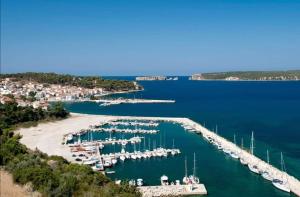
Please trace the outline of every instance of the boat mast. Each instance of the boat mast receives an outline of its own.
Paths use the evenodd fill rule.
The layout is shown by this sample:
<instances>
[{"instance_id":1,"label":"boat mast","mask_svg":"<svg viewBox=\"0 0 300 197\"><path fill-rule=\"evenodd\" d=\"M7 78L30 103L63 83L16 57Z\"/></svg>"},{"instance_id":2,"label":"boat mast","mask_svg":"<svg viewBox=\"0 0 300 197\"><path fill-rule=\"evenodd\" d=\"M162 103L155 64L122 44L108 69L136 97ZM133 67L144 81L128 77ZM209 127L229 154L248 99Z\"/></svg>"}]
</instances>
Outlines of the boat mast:
<instances>
[{"instance_id":1,"label":"boat mast","mask_svg":"<svg viewBox=\"0 0 300 197\"><path fill-rule=\"evenodd\" d=\"M269 152L267 148L267 162L269 165Z\"/></svg>"},{"instance_id":2,"label":"boat mast","mask_svg":"<svg viewBox=\"0 0 300 197\"><path fill-rule=\"evenodd\" d=\"M215 131L217 135L218 133L218 126L216 124L216 131Z\"/></svg>"},{"instance_id":3,"label":"boat mast","mask_svg":"<svg viewBox=\"0 0 300 197\"><path fill-rule=\"evenodd\" d=\"M185 155L185 177L187 177L187 157Z\"/></svg>"},{"instance_id":4,"label":"boat mast","mask_svg":"<svg viewBox=\"0 0 300 197\"><path fill-rule=\"evenodd\" d=\"M144 138L143 142L145 143L143 145L145 146L143 146L145 151L146 147L146 138Z\"/></svg>"},{"instance_id":5,"label":"boat mast","mask_svg":"<svg viewBox=\"0 0 300 197\"><path fill-rule=\"evenodd\" d=\"M242 150L244 147L243 142L243 138L241 138L241 146Z\"/></svg>"},{"instance_id":6,"label":"boat mast","mask_svg":"<svg viewBox=\"0 0 300 197\"><path fill-rule=\"evenodd\" d=\"M194 153L194 161L193 174L194 178L196 175L196 157L195 159L196 155L195 157L195 151Z\"/></svg>"},{"instance_id":7,"label":"boat mast","mask_svg":"<svg viewBox=\"0 0 300 197\"><path fill-rule=\"evenodd\" d=\"M173 150L175 146L174 143L174 139L173 137L173 143L172 148Z\"/></svg>"},{"instance_id":8,"label":"boat mast","mask_svg":"<svg viewBox=\"0 0 300 197\"><path fill-rule=\"evenodd\" d=\"M250 149L252 156L254 153L254 135L253 130L251 136L251 142Z\"/></svg>"},{"instance_id":9,"label":"boat mast","mask_svg":"<svg viewBox=\"0 0 300 197\"><path fill-rule=\"evenodd\" d=\"M236 144L236 137L234 133L234 144Z\"/></svg>"}]
</instances>

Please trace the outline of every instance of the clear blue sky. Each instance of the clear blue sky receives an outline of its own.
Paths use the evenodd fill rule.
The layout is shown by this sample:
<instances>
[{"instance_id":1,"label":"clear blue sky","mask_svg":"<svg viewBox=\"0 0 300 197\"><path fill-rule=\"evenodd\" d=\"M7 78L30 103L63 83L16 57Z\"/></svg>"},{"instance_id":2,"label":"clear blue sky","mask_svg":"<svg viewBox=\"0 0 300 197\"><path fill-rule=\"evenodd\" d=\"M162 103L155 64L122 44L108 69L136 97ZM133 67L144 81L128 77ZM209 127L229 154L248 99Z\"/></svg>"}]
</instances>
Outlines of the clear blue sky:
<instances>
[{"instance_id":1,"label":"clear blue sky","mask_svg":"<svg viewBox=\"0 0 300 197\"><path fill-rule=\"evenodd\" d=\"M230 1L198 0L77 0L1 0L1 72L46 71L77 74L114 75L134 75L153 74L186 75L196 72L226 71L235 70L277 70L300 69L300 1L283 0L281 1L251 0Z\"/></svg>"}]
</instances>

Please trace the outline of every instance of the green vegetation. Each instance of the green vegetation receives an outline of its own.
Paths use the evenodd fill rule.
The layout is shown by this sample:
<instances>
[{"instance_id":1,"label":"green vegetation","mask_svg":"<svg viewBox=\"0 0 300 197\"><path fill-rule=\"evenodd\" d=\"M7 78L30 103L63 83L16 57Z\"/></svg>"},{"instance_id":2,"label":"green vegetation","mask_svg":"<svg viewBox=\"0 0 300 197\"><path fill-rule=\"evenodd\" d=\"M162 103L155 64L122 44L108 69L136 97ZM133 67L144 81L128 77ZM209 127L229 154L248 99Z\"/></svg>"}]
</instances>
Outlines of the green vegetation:
<instances>
[{"instance_id":1,"label":"green vegetation","mask_svg":"<svg viewBox=\"0 0 300 197\"><path fill-rule=\"evenodd\" d=\"M20 184L31 184L32 188L38 191L44 196L96 196L109 197L113 196L124 197L131 197L140 196L135 187L131 187L126 183L119 185L114 184L111 180L101 173L95 172L88 166L70 163L63 158L58 156L49 156L37 150L33 151L29 150L18 141L22 137L18 135L14 135L13 130L16 126L23 123L34 122L41 120L63 118L67 116L69 112L65 111L61 103L53 104L48 110L34 109L31 107L20 107L15 102L0 104L0 165L10 172L13 176L14 181Z\"/></svg>"},{"instance_id":2,"label":"green vegetation","mask_svg":"<svg viewBox=\"0 0 300 197\"><path fill-rule=\"evenodd\" d=\"M231 72L224 72L206 73L202 73L202 76L206 79L224 79L228 77L237 77L243 80L291 80L300 79L300 70L296 70L294 71L251 71Z\"/></svg>"},{"instance_id":3,"label":"green vegetation","mask_svg":"<svg viewBox=\"0 0 300 197\"><path fill-rule=\"evenodd\" d=\"M28 72L26 73L6 74L2 74L0 75L0 79L3 78L13 78L18 81L34 81L39 83L52 84L69 85L86 88L103 88L108 91L122 91L135 90L136 88L134 82L130 81L122 80L110 80L95 76L76 76L64 74L48 73L40 73Z\"/></svg>"},{"instance_id":4,"label":"green vegetation","mask_svg":"<svg viewBox=\"0 0 300 197\"><path fill-rule=\"evenodd\" d=\"M15 126L17 126L17 124L28 123L32 123L30 124L34 125L38 122L36 121L44 120L48 120L61 119L66 117L70 114L64 108L62 103L58 102L49 107L48 110L44 110L40 108L35 109L31 106L22 107L17 104L15 101L8 103L4 104L0 103L0 128L4 129L9 128Z\"/></svg>"}]
</instances>

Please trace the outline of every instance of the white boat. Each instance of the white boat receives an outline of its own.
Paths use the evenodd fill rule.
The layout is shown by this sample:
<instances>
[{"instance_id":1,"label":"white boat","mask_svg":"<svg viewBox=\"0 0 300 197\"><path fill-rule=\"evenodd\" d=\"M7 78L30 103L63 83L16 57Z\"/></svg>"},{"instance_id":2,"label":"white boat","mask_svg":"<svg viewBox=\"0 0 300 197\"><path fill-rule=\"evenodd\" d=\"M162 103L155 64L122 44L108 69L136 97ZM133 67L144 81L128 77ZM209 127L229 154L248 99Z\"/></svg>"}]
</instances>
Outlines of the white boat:
<instances>
[{"instance_id":1,"label":"white boat","mask_svg":"<svg viewBox=\"0 0 300 197\"><path fill-rule=\"evenodd\" d=\"M121 161L125 161L126 157L123 155L121 155L120 158Z\"/></svg>"},{"instance_id":2,"label":"white boat","mask_svg":"<svg viewBox=\"0 0 300 197\"><path fill-rule=\"evenodd\" d=\"M231 151L229 154L232 158L237 159L239 159L239 157L235 152Z\"/></svg>"},{"instance_id":3,"label":"white boat","mask_svg":"<svg viewBox=\"0 0 300 197\"><path fill-rule=\"evenodd\" d=\"M188 184L189 181L187 173L187 159L185 156L185 176L184 176L182 181L183 181L184 184Z\"/></svg>"},{"instance_id":4,"label":"white boat","mask_svg":"<svg viewBox=\"0 0 300 197\"><path fill-rule=\"evenodd\" d=\"M273 178L269 171L268 172L268 167L267 170L263 171L262 173L262 177L267 180L272 181L273 179ZM269 152L267 149L267 162L269 165Z\"/></svg>"},{"instance_id":5,"label":"white boat","mask_svg":"<svg viewBox=\"0 0 300 197\"><path fill-rule=\"evenodd\" d=\"M137 178L137 186L143 186L143 179L139 178L138 180Z\"/></svg>"},{"instance_id":6,"label":"white boat","mask_svg":"<svg viewBox=\"0 0 300 197\"><path fill-rule=\"evenodd\" d=\"M248 167L250 170L251 171L257 174L260 174L260 172L257 165L256 164L252 164L250 163L249 162ZM254 154L254 134L252 130L251 139L250 148L250 152L253 156Z\"/></svg>"},{"instance_id":7,"label":"white boat","mask_svg":"<svg viewBox=\"0 0 300 197\"><path fill-rule=\"evenodd\" d=\"M286 176L285 163L284 165L283 155L281 151L281 176L279 179L278 177L272 180L272 184L277 188L283 191L290 193L290 187Z\"/></svg>"},{"instance_id":8,"label":"white boat","mask_svg":"<svg viewBox=\"0 0 300 197\"><path fill-rule=\"evenodd\" d=\"M169 185L168 177L165 175L161 176L161 180L160 178L161 182L161 185L165 186L163 185Z\"/></svg>"},{"instance_id":9,"label":"white boat","mask_svg":"<svg viewBox=\"0 0 300 197\"><path fill-rule=\"evenodd\" d=\"M136 183L134 179L132 179L129 181L129 185L134 186L136 186Z\"/></svg>"},{"instance_id":10,"label":"white boat","mask_svg":"<svg viewBox=\"0 0 300 197\"><path fill-rule=\"evenodd\" d=\"M273 180L273 178L268 171L263 171L265 172L261 172L263 173L261 174L264 179L271 181Z\"/></svg>"},{"instance_id":11,"label":"white boat","mask_svg":"<svg viewBox=\"0 0 300 197\"><path fill-rule=\"evenodd\" d=\"M245 159L241 158L240 157L240 161L242 165L247 165L248 163Z\"/></svg>"},{"instance_id":12,"label":"white boat","mask_svg":"<svg viewBox=\"0 0 300 197\"><path fill-rule=\"evenodd\" d=\"M115 165L117 163L117 159L114 158L111 160L113 165Z\"/></svg>"},{"instance_id":13,"label":"white boat","mask_svg":"<svg viewBox=\"0 0 300 197\"><path fill-rule=\"evenodd\" d=\"M114 171L107 171L104 173L109 174L114 174L116 172Z\"/></svg>"},{"instance_id":14,"label":"white boat","mask_svg":"<svg viewBox=\"0 0 300 197\"><path fill-rule=\"evenodd\" d=\"M225 152L223 153L230 154L231 151L229 149L225 149L224 147L223 152Z\"/></svg>"},{"instance_id":15,"label":"white boat","mask_svg":"<svg viewBox=\"0 0 300 197\"><path fill-rule=\"evenodd\" d=\"M257 174L260 174L260 172L257 165L248 164L248 168L251 169L249 170Z\"/></svg>"},{"instance_id":16,"label":"white boat","mask_svg":"<svg viewBox=\"0 0 300 197\"><path fill-rule=\"evenodd\" d=\"M196 161L195 152L194 155L194 161L193 174L187 177L187 176L186 174L185 177L183 179L183 183L186 184L199 184L199 182L200 182L198 177L196 175ZM187 174L187 172L185 173Z\"/></svg>"}]
</instances>

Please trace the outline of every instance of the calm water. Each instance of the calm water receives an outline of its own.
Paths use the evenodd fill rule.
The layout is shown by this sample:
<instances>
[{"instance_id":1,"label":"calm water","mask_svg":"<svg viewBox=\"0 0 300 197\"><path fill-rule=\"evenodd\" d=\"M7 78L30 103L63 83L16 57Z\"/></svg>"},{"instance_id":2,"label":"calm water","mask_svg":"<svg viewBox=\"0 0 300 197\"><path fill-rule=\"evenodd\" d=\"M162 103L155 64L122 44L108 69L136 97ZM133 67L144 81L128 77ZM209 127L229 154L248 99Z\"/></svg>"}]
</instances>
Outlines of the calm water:
<instances>
[{"instance_id":1,"label":"calm water","mask_svg":"<svg viewBox=\"0 0 300 197\"><path fill-rule=\"evenodd\" d=\"M125 97L163 99L176 99L176 104L128 104L105 107L100 107L93 102L65 104L67 108L73 112L96 114L125 115L156 116L188 117L213 129L218 125L218 133L232 141L236 134L238 144L243 137L245 146L249 146L250 136L252 129L255 134L255 154L264 159L266 155L266 150L269 149L272 164L279 167L280 161L280 151L283 152L288 173L300 178L300 82L233 82L211 81L189 81L185 78L178 81L165 81L141 82L145 89L143 92L121 95ZM162 143L171 148L174 137L175 145L183 151L181 155L164 159L153 159L145 161L127 161L123 164L119 163L115 168L116 174L110 177L128 179L141 177L149 184L159 184L159 179L162 174L168 175L170 179L182 179L184 172L184 157L187 155L190 173L192 169L192 163L193 151L197 156L197 173L209 192L209 196L290 196L272 187L271 183L252 173L244 166L220 152L196 134L186 132L177 124L163 123L158 127L162 134L156 136L152 136L151 141L156 140L157 144L161 143L160 135L165 136ZM118 151L121 147L106 147L106 151ZM136 147L143 149L143 142L140 147Z\"/></svg>"}]
</instances>

